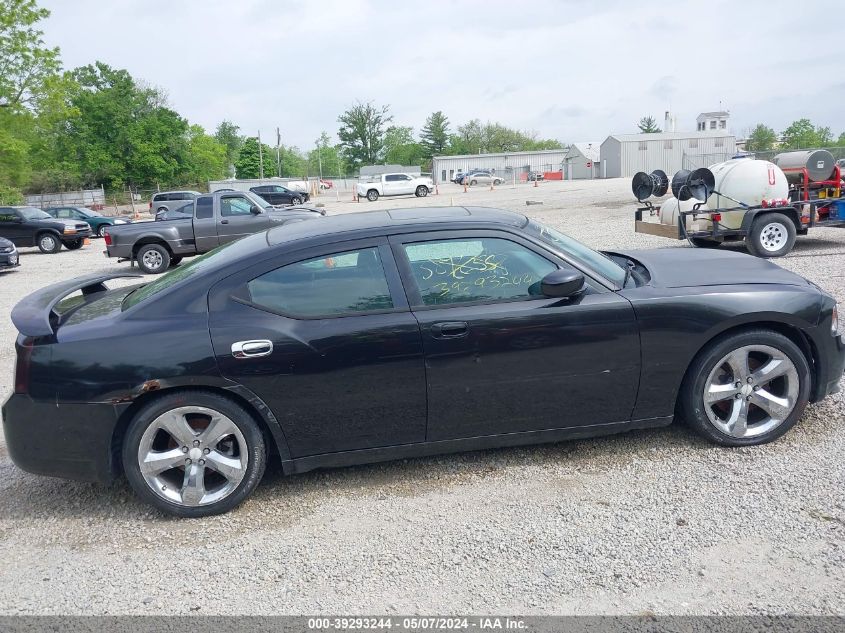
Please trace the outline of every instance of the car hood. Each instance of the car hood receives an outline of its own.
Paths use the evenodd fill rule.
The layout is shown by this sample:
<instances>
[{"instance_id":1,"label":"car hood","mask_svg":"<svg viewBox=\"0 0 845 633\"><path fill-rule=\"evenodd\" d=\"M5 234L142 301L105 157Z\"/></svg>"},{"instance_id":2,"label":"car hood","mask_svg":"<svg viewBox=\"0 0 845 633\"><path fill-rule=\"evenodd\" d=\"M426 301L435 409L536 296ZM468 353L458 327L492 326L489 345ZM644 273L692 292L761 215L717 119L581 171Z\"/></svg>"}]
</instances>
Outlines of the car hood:
<instances>
[{"instance_id":1,"label":"car hood","mask_svg":"<svg viewBox=\"0 0 845 633\"><path fill-rule=\"evenodd\" d=\"M87 223L80 220L75 220L54 218L40 218L33 221L40 223L58 224L73 228L78 228L78 225L83 225L87 228L88 227Z\"/></svg>"},{"instance_id":2,"label":"car hood","mask_svg":"<svg viewBox=\"0 0 845 633\"><path fill-rule=\"evenodd\" d=\"M651 276L651 285L666 288L698 287L705 286L759 284L772 284L806 286L810 283L801 276L786 270L768 260L737 252L692 248L666 248L652 250L616 251L610 253L633 259L643 264L648 270Z\"/></svg>"},{"instance_id":3,"label":"car hood","mask_svg":"<svg viewBox=\"0 0 845 633\"><path fill-rule=\"evenodd\" d=\"M321 217L324 213L318 210L299 207L289 207L290 210L274 210L268 211L269 218L275 222L285 222L295 218L300 219L309 219Z\"/></svg>"}]
</instances>

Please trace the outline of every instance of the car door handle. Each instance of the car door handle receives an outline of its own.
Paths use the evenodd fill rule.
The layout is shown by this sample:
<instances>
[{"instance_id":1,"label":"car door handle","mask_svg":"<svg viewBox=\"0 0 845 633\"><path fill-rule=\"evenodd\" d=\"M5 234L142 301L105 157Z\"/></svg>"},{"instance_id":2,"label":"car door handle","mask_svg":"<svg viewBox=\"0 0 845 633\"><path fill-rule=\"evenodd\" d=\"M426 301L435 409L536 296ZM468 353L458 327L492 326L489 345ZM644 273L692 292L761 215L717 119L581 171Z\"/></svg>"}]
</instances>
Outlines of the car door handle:
<instances>
[{"instance_id":1,"label":"car door handle","mask_svg":"<svg viewBox=\"0 0 845 633\"><path fill-rule=\"evenodd\" d=\"M224 224L228 224L229 222L228 220L224 219L219 223Z\"/></svg>"},{"instance_id":2,"label":"car door handle","mask_svg":"<svg viewBox=\"0 0 845 633\"><path fill-rule=\"evenodd\" d=\"M249 340L236 342L232 344L231 349L233 357L239 359L269 356L273 351L273 343L269 340Z\"/></svg>"},{"instance_id":3,"label":"car door handle","mask_svg":"<svg viewBox=\"0 0 845 633\"><path fill-rule=\"evenodd\" d=\"M436 323L431 326L432 335L436 338L457 338L465 336L468 334L468 326L466 322L443 322L439 323Z\"/></svg>"}]
</instances>

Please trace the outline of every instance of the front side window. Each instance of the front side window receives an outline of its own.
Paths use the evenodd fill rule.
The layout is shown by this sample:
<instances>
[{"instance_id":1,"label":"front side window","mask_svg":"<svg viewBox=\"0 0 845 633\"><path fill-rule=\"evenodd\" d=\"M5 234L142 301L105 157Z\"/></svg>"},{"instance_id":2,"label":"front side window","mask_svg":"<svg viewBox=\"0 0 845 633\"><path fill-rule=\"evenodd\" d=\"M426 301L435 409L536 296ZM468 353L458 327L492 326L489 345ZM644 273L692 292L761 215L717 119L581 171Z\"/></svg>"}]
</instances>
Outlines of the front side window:
<instances>
[{"instance_id":1,"label":"front side window","mask_svg":"<svg viewBox=\"0 0 845 633\"><path fill-rule=\"evenodd\" d=\"M394 307L378 248L369 248L327 255L287 265L264 274L248 282L247 289L251 302L257 306L273 312L294 317L323 318L377 311L389 310Z\"/></svg>"},{"instance_id":2,"label":"front side window","mask_svg":"<svg viewBox=\"0 0 845 633\"><path fill-rule=\"evenodd\" d=\"M225 197L221 198L221 215L225 217L251 215L252 202L242 197L238 196L236 197Z\"/></svg>"},{"instance_id":3,"label":"front side window","mask_svg":"<svg viewBox=\"0 0 845 633\"><path fill-rule=\"evenodd\" d=\"M393 182L397 181L401 178L400 177L396 175L386 175L385 177L385 181L388 182Z\"/></svg>"},{"instance_id":4,"label":"front side window","mask_svg":"<svg viewBox=\"0 0 845 633\"><path fill-rule=\"evenodd\" d=\"M410 265L412 274L424 306L445 305L471 302L521 299L540 295L540 281L547 274L557 269L555 264L521 245L506 239L481 237L477 238L440 240L408 244L404 246Z\"/></svg>"}]
</instances>

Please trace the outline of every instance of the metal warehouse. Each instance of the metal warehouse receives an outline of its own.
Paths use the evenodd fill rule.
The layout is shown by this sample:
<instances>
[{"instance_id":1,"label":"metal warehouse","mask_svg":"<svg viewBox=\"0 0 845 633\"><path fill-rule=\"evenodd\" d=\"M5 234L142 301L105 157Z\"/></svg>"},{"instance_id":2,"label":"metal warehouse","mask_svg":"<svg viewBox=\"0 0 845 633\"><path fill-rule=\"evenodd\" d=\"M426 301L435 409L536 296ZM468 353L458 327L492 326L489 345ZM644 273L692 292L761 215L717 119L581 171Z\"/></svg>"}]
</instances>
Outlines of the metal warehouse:
<instances>
[{"instance_id":1,"label":"metal warehouse","mask_svg":"<svg viewBox=\"0 0 845 633\"><path fill-rule=\"evenodd\" d=\"M730 159L736 152L735 136L716 133L688 132L690 133L663 133L611 135L600 145L601 175L608 178L633 176L637 172L649 172L655 169L663 169L670 177L680 169L690 169L707 166Z\"/></svg>"},{"instance_id":2,"label":"metal warehouse","mask_svg":"<svg viewBox=\"0 0 845 633\"><path fill-rule=\"evenodd\" d=\"M490 170L507 180L514 178L519 181L521 174L526 174L530 171L549 172L561 172L567 149L534 151L446 156L437 156L433 157L432 176L436 183L442 184L450 181L459 172L465 172L475 169L483 169Z\"/></svg>"},{"instance_id":3,"label":"metal warehouse","mask_svg":"<svg viewBox=\"0 0 845 633\"><path fill-rule=\"evenodd\" d=\"M579 179L590 179L600 177L600 142L593 142L591 143L573 143L566 154L564 162L565 166L565 178L568 180Z\"/></svg>"}]
</instances>

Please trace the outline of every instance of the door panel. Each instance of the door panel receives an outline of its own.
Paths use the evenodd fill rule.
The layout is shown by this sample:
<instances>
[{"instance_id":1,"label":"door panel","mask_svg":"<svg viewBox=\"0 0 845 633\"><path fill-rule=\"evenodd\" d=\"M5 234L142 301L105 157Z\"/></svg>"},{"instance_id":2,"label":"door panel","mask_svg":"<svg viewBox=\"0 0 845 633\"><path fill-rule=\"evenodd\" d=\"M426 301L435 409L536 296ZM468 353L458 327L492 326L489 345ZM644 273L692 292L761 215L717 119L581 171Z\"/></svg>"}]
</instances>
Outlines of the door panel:
<instances>
[{"instance_id":1,"label":"door panel","mask_svg":"<svg viewBox=\"0 0 845 633\"><path fill-rule=\"evenodd\" d=\"M346 306L354 303L357 296L336 285L334 292L320 280L331 274L312 265L311 257L319 255L329 268L335 268L363 294L375 285L346 274L342 269L348 262L348 251L332 250L301 257L290 255L278 263L264 263L218 284L210 294L210 330L221 373L256 393L269 406L282 427L293 457L419 442L425 439L427 402L422 341L416 319L410 314L386 240L380 240L384 245L378 249L389 286L389 305L360 305L369 313L329 318L295 318L257 308L258 303L273 304L272 283L278 283L282 291L278 311L307 309L309 297L315 297L313 304L327 310L326 295L342 296ZM292 264L312 271L317 284L305 287L288 305L284 304L298 282L295 274L280 280L277 273ZM273 351L266 356L234 358L232 344L245 341L271 341ZM350 248L369 248L371 256L376 245L372 242L348 243ZM377 258L373 256L366 264L360 260L354 265L376 270Z\"/></svg>"},{"instance_id":2,"label":"door panel","mask_svg":"<svg viewBox=\"0 0 845 633\"><path fill-rule=\"evenodd\" d=\"M235 240L250 234L269 228L270 222L267 213L253 214L248 210L253 206L251 201L241 196L223 196L220 200L220 217L217 227L217 233L220 244Z\"/></svg>"}]
</instances>

